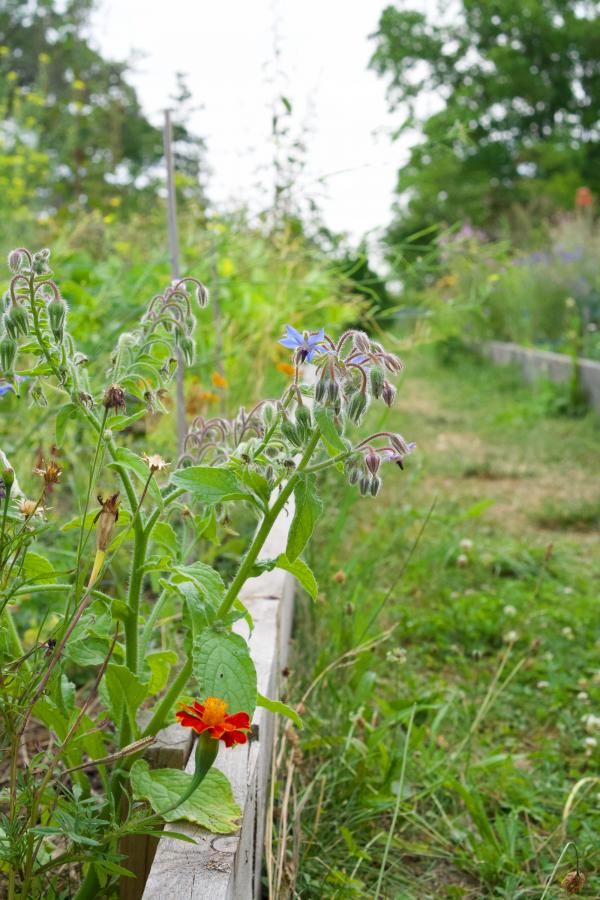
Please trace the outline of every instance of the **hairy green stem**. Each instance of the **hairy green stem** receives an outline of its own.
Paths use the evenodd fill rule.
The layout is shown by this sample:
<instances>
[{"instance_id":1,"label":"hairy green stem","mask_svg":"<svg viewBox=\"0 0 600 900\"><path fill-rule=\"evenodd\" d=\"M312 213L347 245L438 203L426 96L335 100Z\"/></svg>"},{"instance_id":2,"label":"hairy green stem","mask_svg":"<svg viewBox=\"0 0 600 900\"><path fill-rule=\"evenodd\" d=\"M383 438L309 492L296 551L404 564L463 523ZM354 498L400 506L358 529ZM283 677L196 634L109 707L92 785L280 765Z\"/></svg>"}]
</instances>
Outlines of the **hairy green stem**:
<instances>
[{"instance_id":1,"label":"hairy green stem","mask_svg":"<svg viewBox=\"0 0 600 900\"><path fill-rule=\"evenodd\" d=\"M192 661L190 657L182 667L159 704L150 721L142 733L141 737L153 736L162 728L172 706L190 677L192 672Z\"/></svg>"}]
</instances>

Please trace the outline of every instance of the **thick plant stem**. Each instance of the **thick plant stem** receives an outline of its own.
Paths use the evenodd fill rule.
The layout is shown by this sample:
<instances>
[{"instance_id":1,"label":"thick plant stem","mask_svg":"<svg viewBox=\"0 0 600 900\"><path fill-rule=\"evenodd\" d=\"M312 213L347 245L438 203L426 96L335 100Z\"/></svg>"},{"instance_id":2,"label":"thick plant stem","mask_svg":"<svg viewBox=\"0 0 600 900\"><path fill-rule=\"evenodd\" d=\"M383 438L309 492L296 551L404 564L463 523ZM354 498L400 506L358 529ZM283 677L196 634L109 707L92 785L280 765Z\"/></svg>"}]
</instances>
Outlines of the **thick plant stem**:
<instances>
[{"instance_id":1,"label":"thick plant stem","mask_svg":"<svg viewBox=\"0 0 600 900\"><path fill-rule=\"evenodd\" d=\"M253 566L277 518L293 491L301 475L307 466L320 438L320 431L317 427L310 439L296 471L290 478L274 504L265 515L261 524L246 555L217 612L217 618L222 618L228 613L235 601L241 588L249 576Z\"/></svg>"},{"instance_id":2,"label":"thick plant stem","mask_svg":"<svg viewBox=\"0 0 600 900\"><path fill-rule=\"evenodd\" d=\"M146 555L147 543L147 537L138 519L135 529L135 538L128 597L129 614L125 626L126 660L127 666L132 672L137 673L138 667L138 631L139 609L143 576L143 569Z\"/></svg>"},{"instance_id":3,"label":"thick plant stem","mask_svg":"<svg viewBox=\"0 0 600 900\"><path fill-rule=\"evenodd\" d=\"M191 675L192 671L192 661L190 657L184 664L161 701L147 726L142 733L142 737L146 737L150 735L155 735L163 726L167 716L174 702Z\"/></svg>"}]
</instances>

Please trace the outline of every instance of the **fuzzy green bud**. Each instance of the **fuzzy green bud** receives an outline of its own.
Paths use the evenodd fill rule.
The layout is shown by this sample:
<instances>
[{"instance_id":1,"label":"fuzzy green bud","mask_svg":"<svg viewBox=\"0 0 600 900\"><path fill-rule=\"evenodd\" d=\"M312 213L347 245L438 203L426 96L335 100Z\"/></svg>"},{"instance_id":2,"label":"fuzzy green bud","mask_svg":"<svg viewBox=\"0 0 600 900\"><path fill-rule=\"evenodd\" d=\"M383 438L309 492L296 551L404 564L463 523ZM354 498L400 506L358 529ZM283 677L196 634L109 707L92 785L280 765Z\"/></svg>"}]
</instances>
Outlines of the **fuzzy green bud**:
<instances>
[{"instance_id":1,"label":"fuzzy green bud","mask_svg":"<svg viewBox=\"0 0 600 900\"><path fill-rule=\"evenodd\" d=\"M8 258L8 268L12 274L18 274L20 270L22 264L22 260L23 254L18 250L14 250L9 253Z\"/></svg>"},{"instance_id":2,"label":"fuzzy green bud","mask_svg":"<svg viewBox=\"0 0 600 900\"><path fill-rule=\"evenodd\" d=\"M6 334L0 341L0 365L4 373L12 373L17 353L17 343L13 338Z\"/></svg>"},{"instance_id":3,"label":"fuzzy green bud","mask_svg":"<svg viewBox=\"0 0 600 900\"><path fill-rule=\"evenodd\" d=\"M359 423L367 407L367 395L361 391L357 391L351 398L348 405L348 416L355 424Z\"/></svg>"},{"instance_id":4,"label":"fuzzy green bud","mask_svg":"<svg viewBox=\"0 0 600 900\"><path fill-rule=\"evenodd\" d=\"M281 431L284 437L288 440L295 446L301 446L302 441L299 436L295 425L288 420L284 420L281 425Z\"/></svg>"},{"instance_id":5,"label":"fuzzy green bud","mask_svg":"<svg viewBox=\"0 0 600 900\"><path fill-rule=\"evenodd\" d=\"M59 297L53 297L47 305L48 320L56 343L61 343L64 336L64 328L67 311L67 306L64 300Z\"/></svg>"},{"instance_id":6,"label":"fuzzy green bud","mask_svg":"<svg viewBox=\"0 0 600 900\"><path fill-rule=\"evenodd\" d=\"M370 484L370 492L373 497L376 497L379 492L381 485L381 479L377 476L372 476Z\"/></svg>"},{"instance_id":7,"label":"fuzzy green bud","mask_svg":"<svg viewBox=\"0 0 600 900\"><path fill-rule=\"evenodd\" d=\"M15 479L15 475L14 471L11 466L6 466L3 470L0 477L1 482L4 487L4 496L9 498Z\"/></svg>"},{"instance_id":8,"label":"fuzzy green bud","mask_svg":"<svg viewBox=\"0 0 600 900\"><path fill-rule=\"evenodd\" d=\"M28 318L26 310L21 304L13 304L5 317L7 332L16 339L18 335L27 336L29 329Z\"/></svg>"},{"instance_id":9,"label":"fuzzy green bud","mask_svg":"<svg viewBox=\"0 0 600 900\"><path fill-rule=\"evenodd\" d=\"M43 249L33 254L32 265L32 269L35 274L39 276L49 274L50 272L50 268L48 262L50 255L50 249Z\"/></svg>"},{"instance_id":10,"label":"fuzzy green bud","mask_svg":"<svg viewBox=\"0 0 600 900\"><path fill-rule=\"evenodd\" d=\"M365 474L360 478L359 482L359 486L360 492L362 496L366 496L370 492L371 480L370 476Z\"/></svg>"},{"instance_id":11,"label":"fuzzy green bud","mask_svg":"<svg viewBox=\"0 0 600 900\"><path fill-rule=\"evenodd\" d=\"M295 418L296 416L296 421L301 428L310 429L312 426L312 419L310 411L307 406L299 406L296 411Z\"/></svg>"},{"instance_id":12,"label":"fuzzy green bud","mask_svg":"<svg viewBox=\"0 0 600 900\"><path fill-rule=\"evenodd\" d=\"M329 379L322 376L317 382L315 389L315 398L318 403L322 403L327 395Z\"/></svg>"},{"instance_id":13,"label":"fuzzy green bud","mask_svg":"<svg viewBox=\"0 0 600 900\"><path fill-rule=\"evenodd\" d=\"M274 405L268 402L263 404L261 411L261 416L263 423L265 427L270 427L274 420L276 412Z\"/></svg>"},{"instance_id":14,"label":"fuzzy green bud","mask_svg":"<svg viewBox=\"0 0 600 900\"><path fill-rule=\"evenodd\" d=\"M192 337L185 335L180 338L179 344L185 363L189 366L193 364L195 356L195 343Z\"/></svg>"},{"instance_id":15,"label":"fuzzy green bud","mask_svg":"<svg viewBox=\"0 0 600 900\"><path fill-rule=\"evenodd\" d=\"M385 373L379 366L375 366L370 369L369 375L371 388L374 397L378 399L382 394L385 383Z\"/></svg>"}]
</instances>

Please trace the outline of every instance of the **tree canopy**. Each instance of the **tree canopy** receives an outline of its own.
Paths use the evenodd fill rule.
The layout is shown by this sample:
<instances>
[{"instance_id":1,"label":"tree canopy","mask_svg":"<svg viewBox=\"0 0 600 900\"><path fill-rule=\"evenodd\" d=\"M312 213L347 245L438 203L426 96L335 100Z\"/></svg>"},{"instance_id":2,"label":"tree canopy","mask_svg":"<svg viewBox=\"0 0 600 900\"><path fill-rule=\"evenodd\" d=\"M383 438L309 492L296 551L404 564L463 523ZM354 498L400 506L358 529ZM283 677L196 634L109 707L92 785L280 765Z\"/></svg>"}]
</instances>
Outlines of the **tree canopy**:
<instances>
[{"instance_id":1,"label":"tree canopy","mask_svg":"<svg viewBox=\"0 0 600 900\"><path fill-rule=\"evenodd\" d=\"M418 126L423 138L412 148L407 166L398 173L396 219L390 235L397 238L435 223L452 223L463 220L496 232L500 218L515 204L540 203L548 208L572 205L576 189L583 184L600 195L600 3L589 0L458 0L453 4L442 3L435 18L416 10L388 6L380 17L371 67L388 82L389 106L404 116L396 135ZM434 105L434 112L421 112Z\"/></svg>"}]
</instances>

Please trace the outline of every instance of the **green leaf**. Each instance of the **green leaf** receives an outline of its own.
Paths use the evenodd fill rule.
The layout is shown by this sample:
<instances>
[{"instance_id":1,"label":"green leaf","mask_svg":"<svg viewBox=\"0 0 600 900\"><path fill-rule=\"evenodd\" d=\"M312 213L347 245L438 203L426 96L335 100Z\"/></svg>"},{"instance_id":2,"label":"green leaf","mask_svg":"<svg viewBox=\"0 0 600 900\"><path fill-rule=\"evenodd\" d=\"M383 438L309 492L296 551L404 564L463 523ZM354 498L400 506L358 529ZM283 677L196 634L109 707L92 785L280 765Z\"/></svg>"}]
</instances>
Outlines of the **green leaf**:
<instances>
[{"instance_id":1,"label":"green leaf","mask_svg":"<svg viewBox=\"0 0 600 900\"><path fill-rule=\"evenodd\" d=\"M109 468L117 469L124 468L132 471L143 485L147 484L150 473L148 466L141 457L127 448L120 447L116 452L115 457L108 465ZM154 477L152 477L148 484L148 493L152 500L162 508L163 504L163 500L162 495Z\"/></svg>"},{"instance_id":2,"label":"green leaf","mask_svg":"<svg viewBox=\"0 0 600 900\"><path fill-rule=\"evenodd\" d=\"M234 499L250 499L250 495L240 490L240 484L234 473L229 469L220 467L202 466L194 466L174 472L171 478L172 483L190 492L200 502L211 505L224 501Z\"/></svg>"},{"instance_id":3,"label":"green leaf","mask_svg":"<svg viewBox=\"0 0 600 900\"><path fill-rule=\"evenodd\" d=\"M179 542L176 534L171 525L166 522L157 522L152 531L151 538L154 543L163 547L169 551L172 556L177 557L179 549Z\"/></svg>"},{"instance_id":4,"label":"green leaf","mask_svg":"<svg viewBox=\"0 0 600 900\"><path fill-rule=\"evenodd\" d=\"M291 573L297 579L313 600L317 598L318 585L313 572L305 561L299 557L294 560L294 562L290 562L285 554L280 554L274 561L275 565Z\"/></svg>"},{"instance_id":5,"label":"green leaf","mask_svg":"<svg viewBox=\"0 0 600 900\"><path fill-rule=\"evenodd\" d=\"M148 410L144 407L131 415L117 415L110 417L107 423L107 427L114 432L122 430L126 428L135 422L144 417L148 414Z\"/></svg>"},{"instance_id":6,"label":"green leaf","mask_svg":"<svg viewBox=\"0 0 600 900\"><path fill-rule=\"evenodd\" d=\"M266 709L276 714L280 714L285 716L292 721L298 728L302 728L303 724L301 719L297 712L291 707L279 700L272 700L259 693L257 695L257 705Z\"/></svg>"},{"instance_id":7,"label":"green leaf","mask_svg":"<svg viewBox=\"0 0 600 900\"><path fill-rule=\"evenodd\" d=\"M67 403L59 409L56 418L55 428L56 434L56 444L58 447L62 447L66 426L68 422L77 412L77 406L73 403Z\"/></svg>"},{"instance_id":8,"label":"green leaf","mask_svg":"<svg viewBox=\"0 0 600 900\"><path fill-rule=\"evenodd\" d=\"M225 775L213 767L208 773L196 791L183 804L163 815L166 821L171 822L183 819L194 823L214 833L226 834L236 831L239 825L240 809L233 799L232 789ZM134 799L147 800L154 811L159 814L164 810L169 809L188 788L194 775L175 769L151 769L145 760L136 760L129 771Z\"/></svg>"},{"instance_id":9,"label":"green leaf","mask_svg":"<svg viewBox=\"0 0 600 900\"><path fill-rule=\"evenodd\" d=\"M178 659L177 654L173 651L156 651L158 652L148 653L145 657L145 665L147 665L150 672L150 678L147 691L149 696L153 696L164 689L168 681L171 668L176 664Z\"/></svg>"},{"instance_id":10,"label":"green leaf","mask_svg":"<svg viewBox=\"0 0 600 900\"><path fill-rule=\"evenodd\" d=\"M81 527L82 523L82 516L78 516L66 522L60 529L63 532L67 532ZM119 526L129 524L131 520L130 511L122 507L119 510L119 515L118 522ZM91 529L94 525L94 520L97 516L98 510L94 510L86 515L84 529L87 531Z\"/></svg>"},{"instance_id":11,"label":"green leaf","mask_svg":"<svg viewBox=\"0 0 600 900\"><path fill-rule=\"evenodd\" d=\"M110 663L107 668L104 678L100 686L99 693L103 702L110 710L115 722L119 724L125 709L135 730L137 710L147 695L149 682L138 677L125 665Z\"/></svg>"},{"instance_id":12,"label":"green leaf","mask_svg":"<svg viewBox=\"0 0 600 900\"><path fill-rule=\"evenodd\" d=\"M268 502L271 494L271 488L266 478L257 471L248 468L244 468L239 471L238 478L246 485L264 502Z\"/></svg>"},{"instance_id":13,"label":"green leaf","mask_svg":"<svg viewBox=\"0 0 600 900\"><path fill-rule=\"evenodd\" d=\"M305 476L300 479L294 491L295 501L295 508L294 517L289 532L286 553L287 559L293 563L301 553L312 534L316 522L322 511L322 504L316 493L314 476Z\"/></svg>"},{"instance_id":14,"label":"green leaf","mask_svg":"<svg viewBox=\"0 0 600 900\"><path fill-rule=\"evenodd\" d=\"M85 637L72 641L66 643L63 657L78 665L85 666L96 666L101 665L104 661L108 652L109 646L109 642L96 637L85 636Z\"/></svg>"},{"instance_id":15,"label":"green leaf","mask_svg":"<svg viewBox=\"0 0 600 900\"><path fill-rule=\"evenodd\" d=\"M344 453L348 449L344 443L334 424L328 409L321 406L314 407L314 418L320 430L322 439L325 444L330 455L335 456L340 453Z\"/></svg>"},{"instance_id":16,"label":"green leaf","mask_svg":"<svg viewBox=\"0 0 600 900\"><path fill-rule=\"evenodd\" d=\"M201 696L212 696L224 699L229 705L229 714L245 711L251 718L256 706L257 692L257 684L256 671L245 640L237 634L206 629L195 639L193 651L193 672L198 682Z\"/></svg>"},{"instance_id":17,"label":"green leaf","mask_svg":"<svg viewBox=\"0 0 600 900\"><path fill-rule=\"evenodd\" d=\"M50 562L44 557L32 551L27 551L24 558L23 573L27 580L33 582L40 584L47 584L56 582L56 574L54 569Z\"/></svg>"}]
</instances>

